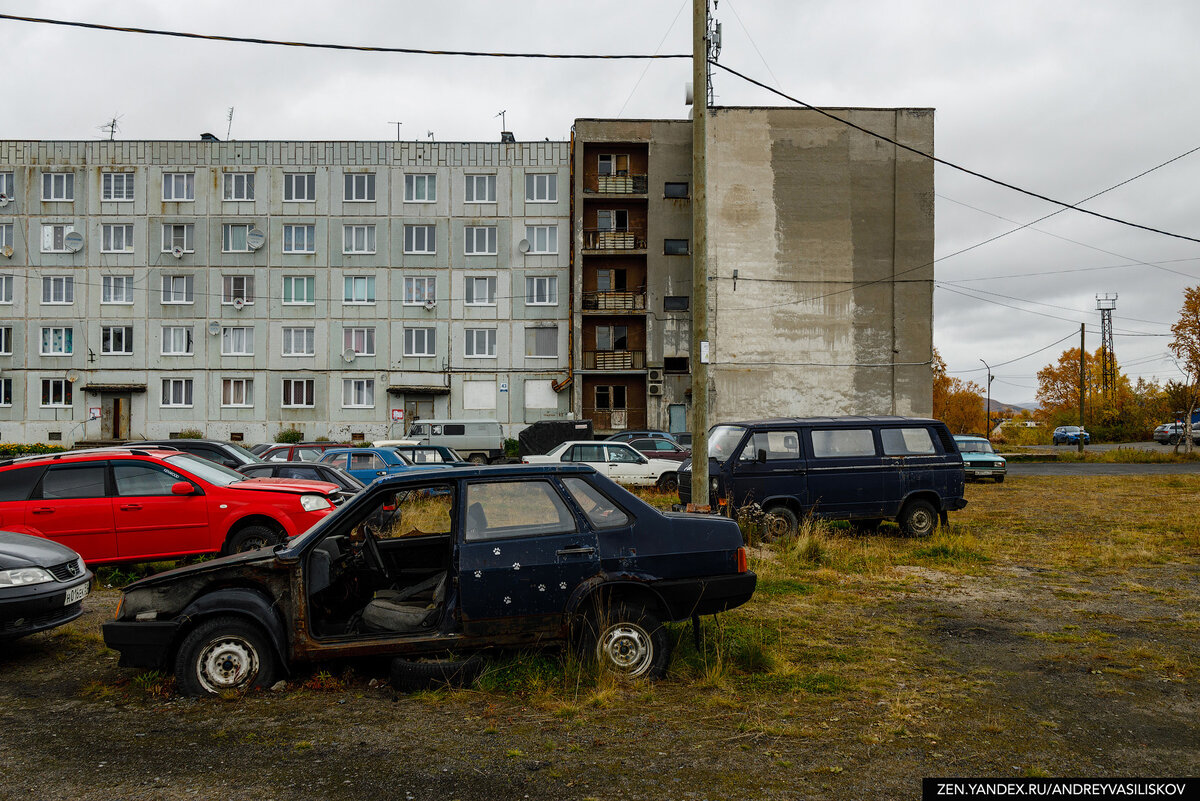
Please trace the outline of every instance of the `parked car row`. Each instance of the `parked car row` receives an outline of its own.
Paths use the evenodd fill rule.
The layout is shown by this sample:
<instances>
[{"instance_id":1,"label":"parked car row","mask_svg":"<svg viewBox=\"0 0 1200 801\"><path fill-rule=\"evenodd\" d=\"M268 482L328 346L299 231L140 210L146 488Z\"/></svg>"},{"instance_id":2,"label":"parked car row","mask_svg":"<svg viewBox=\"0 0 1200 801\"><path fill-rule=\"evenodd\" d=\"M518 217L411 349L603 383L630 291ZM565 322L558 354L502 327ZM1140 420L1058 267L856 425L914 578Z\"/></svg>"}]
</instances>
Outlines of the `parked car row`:
<instances>
[{"instance_id":1,"label":"parked car row","mask_svg":"<svg viewBox=\"0 0 1200 801\"><path fill-rule=\"evenodd\" d=\"M1185 428L1184 424L1180 422L1168 422L1157 426L1153 433L1153 440L1161 444L1176 445L1183 440ZM1200 431L1193 426L1190 431L1194 444L1200 445Z\"/></svg>"}]
</instances>

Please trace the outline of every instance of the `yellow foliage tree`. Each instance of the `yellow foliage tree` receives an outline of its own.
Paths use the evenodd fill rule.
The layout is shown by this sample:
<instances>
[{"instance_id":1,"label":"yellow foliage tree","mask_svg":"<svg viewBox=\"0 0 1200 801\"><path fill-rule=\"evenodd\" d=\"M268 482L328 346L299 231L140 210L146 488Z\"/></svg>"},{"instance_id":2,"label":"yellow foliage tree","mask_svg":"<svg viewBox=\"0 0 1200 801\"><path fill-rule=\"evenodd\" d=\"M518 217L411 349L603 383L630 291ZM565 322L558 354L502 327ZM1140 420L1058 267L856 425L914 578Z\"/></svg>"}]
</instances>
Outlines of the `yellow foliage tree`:
<instances>
[{"instance_id":1,"label":"yellow foliage tree","mask_svg":"<svg viewBox=\"0 0 1200 801\"><path fill-rule=\"evenodd\" d=\"M946 371L946 365L935 348L932 361L933 371L933 416L945 422L953 434L961 434L983 432L987 425L985 409L984 390L979 385L949 376Z\"/></svg>"}]
</instances>

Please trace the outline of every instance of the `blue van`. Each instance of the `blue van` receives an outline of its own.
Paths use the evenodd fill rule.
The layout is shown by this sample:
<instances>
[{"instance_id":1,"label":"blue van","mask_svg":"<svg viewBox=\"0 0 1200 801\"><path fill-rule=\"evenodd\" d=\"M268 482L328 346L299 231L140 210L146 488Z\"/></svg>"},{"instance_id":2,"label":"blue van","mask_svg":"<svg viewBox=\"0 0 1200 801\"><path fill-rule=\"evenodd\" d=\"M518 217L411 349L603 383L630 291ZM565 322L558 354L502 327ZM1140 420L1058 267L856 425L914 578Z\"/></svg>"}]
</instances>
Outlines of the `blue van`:
<instances>
[{"instance_id":1,"label":"blue van","mask_svg":"<svg viewBox=\"0 0 1200 801\"><path fill-rule=\"evenodd\" d=\"M929 535L949 513L964 508L964 461L947 426L939 420L889 416L861 417L783 418L716 425L709 432L710 506L733 517L740 507L756 502L766 511L784 519L790 531L806 516L849 521L853 527L869 531L886 519L895 520L906 534L917 536ZM687 461L678 472L681 502L691 503L691 461Z\"/></svg>"}]
</instances>

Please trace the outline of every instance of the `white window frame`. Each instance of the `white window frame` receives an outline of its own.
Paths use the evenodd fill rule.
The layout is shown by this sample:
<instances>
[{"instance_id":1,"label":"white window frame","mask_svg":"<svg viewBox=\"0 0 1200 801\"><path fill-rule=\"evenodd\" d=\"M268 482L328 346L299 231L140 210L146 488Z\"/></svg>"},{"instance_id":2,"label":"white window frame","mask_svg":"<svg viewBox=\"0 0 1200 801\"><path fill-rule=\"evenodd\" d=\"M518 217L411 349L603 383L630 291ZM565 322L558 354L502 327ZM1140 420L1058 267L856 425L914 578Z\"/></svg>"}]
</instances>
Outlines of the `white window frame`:
<instances>
[{"instance_id":1,"label":"white window frame","mask_svg":"<svg viewBox=\"0 0 1200 801\"><path fill-rule=\"evenodd\" d=\"M132 223L104 223L102 227L101 253L134 253L134 227Z\"/></svg>"},{"instance_id":2,"label":"white window frame","mask_svg":"<svg viewBox=\"0 0 1200 801\"><path fill-rule=\"evenodd\" d=\"M558 255L558 225L527 225L525 231L525 238L530 244L528 253L532 255Z\"/></svg>"},{"instance_id":3,"label":"white window frame","mask_svg":"<svg viewBox=\"0 0 1200 801\"><path fill-rule=\"evenodd\" d=\"M281 389L281 408L315 408L315 379L309 378L283 378ZM301 402L297 402L297 395L301 396ZM298 394L296 388L300 389Z\"/></svg>"},{"instance_id":4,"label":"white window frame","mask_svg":"<svg viewBox=\"0 0 1200 801\"><path fill-rule=\"evenodd\" d=\"M75 224L53 223L42 224L42 234L41 253L69 253L65 241L67 235L75 231Z\"/></svg>"},{"instance_id":5,"label":"white window frame","mask_svg":"<svg viewBox=\"0 0 1200 801\"><path fill-rule=\"evenodd\" d=\"M134 185L135 173L129 172L103 171L101 175L101 200L107 202L133 201L135 197L135 189Z\"/></svg>"},{"instance_id":6,"label":"white window frame","mask_svg":"<svg viewBox=\"0 0 1200 801\"><path fill-rule=\"evenodd\" d=\"M526 194L525 199L526 203L557 203L557 173L526 173Z\"/></svg>"},{"instance_id":7,"label":"white window frame","mask_svg":"<svg viewBox=\"0 0 1200 801\"><path fill-rule=\"evenodd\" d=\"M558 306L557 283L557 276L526 276L526 306ZM545 300L537 300L540 295Z\"/></svg>"},{"instance_id":8,"label":"white window frame","mask_svg":"<svg viewBox=\"0 0 1200 801\"><path fill-rule=\"evenodd\" d=\"M163 202L193 202L195 198L195 172L164 172L162 198Z\"/></svg>"},{"instance_id":9,"label":"white window frame","mask_svg":"<svg viewBox=\"0 0 1200 801\"><path fill-rule=\"evenodd\" d=\"M255 172L225 172L223 176L223 200L232 202L253 201L255 197Z\"/></svg>"},{"instance_id":10,"label":"white window frame","mask_svg":"<svg viewBox=\"0 0 1200 801\"><path fill-rule=\"evenodd\" d=\"M40 345L40 355L56 357L73 355L73 328L69 326L46 326L41 328ZM56 351L54 347L56 338L59 347Z\"/></svg>"},{"instance_id":11,"label":"white window frame","mask_svg":"<svg viewBox=\"0 0 1200 801\"><path fill-rule=\"evenodd\" d=\"M222 391L221 408L253 408L253 378L222 378Z\"/></svg>"},{"instance_id":12,"label":"white window frame","mask_svg":"<svg viewBox=\"0 0 1200 801\"><path fill-rule=\"evenodd\" d=\"M0 194L11 200L15 199L15 176L13 171L4 171L0 173Z\"/></svg>"},{"instance_id":13,"label":"white window frame","mask_svg":"<svg viewBox=\"0 0 1200 801\"><path fill-rule=\"evenodd\" d=\"M343 229L343 254L376 254L375 224L344 224Z\"/></svg>"},{"instance_id":14,"label":"white window frame","mask_svg":"<svg viewBox=\"0 0 1200 801\"><path fill-rule=\"evenodd\" d=\"M432 276L409 276L404 278L404 293L402 305L411 306L423 305L427 301L437 302L436 277Z\"/></svg>"},{"instance_id":15,"label":"white window frame","mask_svg":"<svg viewBox=\"0 0 1200 801\"><path fill-rule=\"evenodd\" d=\"M299 253L310 254L315 253L315 224L284 224L283 231L282 253Z\"/></svg>"},{"instance_id":16,"label":"white window frame","mask_svg":"<svg viewBox=\"0 0 1200 801\"><path fill-rule=\"evenodd\" d=\"M310 326L302 327L287 326L282 328L281 357L308 357L315 356L315 328Z\"/></svg>"},{"instance_id":17,"label":"white window frame","mask_svg":"<svg viewBox=\"0 0 1200 801\"><path fill-rule=\"evenodd\" d=\"M467 274L464 278L464 305L473 306L496 306L496 276L476 276ZM479 290L482 285L483 291L482 300Z\"/></svg>"},{"instance_id":18,"label":"white window frame","mask_svg":"<svg viewBox=\"0 0 1200 801\"><path fill-rule=\"evenodd\" d=\"M464 202L474 204L496 204L496 174L465 174Z\"/></svg>"},{"instance_id":19,"label":"white window frame","mask_svg":"<svg viewBox=\"0 0 1200 801\"><path fill-rule=\"evenodd\" d=\"M249 234L254 225L247 223L224 223L222 227L222 253L247 253L252 252L249 242ZM235 241L235 234L239 234L240 243ZM238 243L241 247L235 247Z\"/></svg>"},{"instance_id":20,"label":"white window frame","mask_svg":"<svg viewBox=\"0 0 1200 801\"><path fill-rule=\"evenodd\" d=\"M525 357L528 359L558 359L559 355L558 340L559 330L557 325L553 326L528 326L525 330ZM553 331L554 350L553 354L536 353L532 352L535 348L538 338L538 334L532 332L538 332L541 331ZM530 340L531 333L533 337L532 343Z\"/></svg>"},{"instance_id":21,"label":"white window frame","mask_svg":"<svg viewBox=\"0 0 1200 801\"><path fill-rule=\"evenodd\" d=\"M436 327L405 327L403 336L404 356L418 358L432 357L436 355ZM418 343L423 350L417 350Z\"/></svg>"},{"instance_id":22,"label":"white window frame","mask_svg":"<svg viewBox=\"0 0 1200 801\"><path fill-rule=\"evenodd\" d=\"M315 173L285 173L283 185L283 202L316 202ZM297 192L298 188L304 191Z\"/></svg>"},{"instance_id":23,"label":"white window frame","mask_svg":"<svg viewBox=\"0 0 1200 801\"><path fill-rule=\"evenodd\" d=\"M162 325L160 351L162 356L194 356L194 339L192 326L182 326ZM181 344L184 350L167 349L169 345L173 347L177 344ZM177 335L183 339L182 343L177 343Z\"/></svg>"},{"instance_id":24,"label":"white window frame","mask_svg":"<svg viewBox=\"0 0 1200 801\"><path fill-rule=\"evenodd\" d=\"M375 385L374 379L362 378L343 378L342 408L375 408L375 403L374 393Z\"/></svg>"},{"instance_id":25,"label":"white window frame","mask_svg":"<svg viewBox=\"0 0 1200 801\"><path fill-rule=\"evenodd\" d=\"M436 186L437 182L437 174L429 173L413 173L404 175L404 185L405 189L404 203L435 203L437 198Z\"/></svg>"},{"instance_id":26,"label":"white window frame","mask_svg":"<svg viewBox=\"0 0 1200 801\"><path fill-rule=\"evenodd\" d=\"M376 356L376 329L372 327L348 327L343 329L343 350L352 350L356 356Z\"/></svg>"},{"instance_id":27,"label":"white window frame","mask_svg":"<svg viewBox=\"0 0 1200 801\"><path fill-rule=\"evenodd\" d=\"M74 276L42 276L42 290L41 305L71 305L74 301Z\"/></svg>"},{"instance_id":28,"label":"white window frame","mask_svg":"<svg viewBox=\"0 0 1200 801\"><path fill-rule=\"evenodd\" d=\"M12 326L4 326L0 328L0 356L11 356L13 353L13 330Z\"/></svg>"},{"instance_id":29,"label":"white window frame","mask_svg":"<svg viewBox=\"0 0 1200 801\"><path fill-rule=\"evenodd\" d=\"M162 305L194 305L194 276L189 274L164 274L162 278L160 298ZM181 291L176 285L176 281L182 281L183 286ZM176 299L177 295L181 295L183 299Z\"/></svg>"},{"instance_id":30,"label":"white window frame","mask_svg":"<svg viewBox=\"0 0 1200 801\"><path fill-rule=\"evenodd\" d=\"M436 224L404 224L403 229L403 253L408 254L436 254ZM422 234L418 238L418 231Z\"/></svg>"},{"instance_id":31,"label":"white window frame","mask_svg":"<svg viewBox=\"0 0 1200 801\"><path fill-rule=\"evenodd\" d=\"M102 284L101 305L131 305L133 301L134 275L103 275Z\"/></svg>"},{"instance_id":32,"label":"white window frame","mask_svg":"<svg viewBox=\"0 0 1200 801\"><path fill-rule=\"evenodd\" d=\"M170 254L175 246L181 247L184 253L194 253L194 223L164 223L162 227L162 247L161 252ZM177 237L177 233L183 235Z\"/></svg>"},{"instance_id":33,"label":"white window frame","mask_svg":"<svg viewBox=\"0 0 1200 801\"><path fill-rule=\"evenodd\" d=\"M477 255L497 255L497 226L464 226L464 254L468 256ZM484 250L479 249L481 237Z\"/></svg>"},{"instance_id":34,"label":"white window frame","mask_svg":"<svg viewBox=\"0 0 1200 801\"><path fill-rule=\"evenodd\" d=\"M71 408L73 404L73 396L71 383L65 379L41 379L42 386L42 400L39 408ZM48 395L51 400L46 401Z\"/></svg>"},{"instance_id":35,"label":"white window frame","mask_svg":"<svg viewBox=\"0 0 1200 801\"><path fill-rule=\"evenodd\" d=\"M194 380L190 378L163 378L162 383L162 393L160 397L160 408L192 408L194 404Z\"/></svg>"},{"instance_id":36,"label":"white window frame","mask_svg":"<svg viewBox=\"0 0 1200 801\"><path fill-rule=\"evenodd\" d=\"M12 407L12 387L13 379L9 378L0 378L0 407Z\"/></svg>"},{"instance_id":37,"label":"white window frame","mask_svg":"<svg viewBox=\"0 0 1200 801\"><path fill-rule=\"evenodd\" d=\"M235 305L235 301L240 298L244 305L254 305L254 275L223 275L222 280L222 296L221 305Z\"/></svg>"},{"instance_id":38,"label":"white window frame","mask_svg":"<svg viewBox=\"0 0 1200 801\"><path fill-rule=\"evenodd\" d=\"M350 275L343 277L343 305L374 305L376 301L376 281L375 276Z\"/></svg>"},{"instance_id":39,"label":"white window frame","mask_svg":"<svg viewBox=\"0 0 1200 801\"><path fill-rule=\"evenodd\" d=\"M254 326L223 326L221 330L221 356L254 356Z\"/></svg>"},{"instance_id":40,"label":"white window frame","mask_svg":"<svg viewBox=\"0 0 1200 801\"><path fill-rule=\"evenodd\" d=\"M0 275L0 304L5 305L9 305L13 304L14 290L14 277L11 275Z\"/></svg>"},{"instance_id":41,"label":"white window frame","mask_svg":"<svg viewBox=\"0 0 1200 801\"><path fill-rule=\"evenodd\" d=\"M74 202L74 184L75 174L71 172L42 172L42 202Z\"/></svg>"},{"instance_id":42,"label":"white window frame","mask_svg":"<svg viewBox=\"0 0 1200 801\"><path fill-rule=\"evenodd\" d=\"M496 358L497 328L466 328L464 342L464 358Z\"/></svg>"},{"instance_id":43,"label":"white window frame","mask_svg":"<svg viewBox=\"0 0 1200 801\"><path fill-rule=\"evenodd\" d=\"M0 247L14 247L14 223L0 223Z\"/></svg>"},{"instance_id":44,"label":"white window frame","mask_svg":"<svg viewBox=\"0 0 1200 801\"><path fill-rule=\"evenodd\" d=\"M282 305L315 305L315 276L301 275L284 275L282 279L283 283ZM302 286L304 291L300 296L304 299L297 299L296 286Z\"/></svg>"},{"instance_id":45,"label":"white window frame","mask_svg":"<svg viewBox=\"0 0 1200 801\"><path fill-rule=\"evenodd\" d=\"M101 355L133 355L133 326L101 326ZM122 349L118 350L113 347L115 339L119 339L118 343ZM114 337L112 332L121 331L120 337Z\"/></svg>"},{"instance_id":46,"label":"white window frame","mask_svg":"<svg viewBox=\"0 0 1200 801\"><path fill-rule=\"evenodd\" d=\"M344 173L344 202L376 202L376 176L372 171L365 173Z\"/></svg>"}]
</instances>

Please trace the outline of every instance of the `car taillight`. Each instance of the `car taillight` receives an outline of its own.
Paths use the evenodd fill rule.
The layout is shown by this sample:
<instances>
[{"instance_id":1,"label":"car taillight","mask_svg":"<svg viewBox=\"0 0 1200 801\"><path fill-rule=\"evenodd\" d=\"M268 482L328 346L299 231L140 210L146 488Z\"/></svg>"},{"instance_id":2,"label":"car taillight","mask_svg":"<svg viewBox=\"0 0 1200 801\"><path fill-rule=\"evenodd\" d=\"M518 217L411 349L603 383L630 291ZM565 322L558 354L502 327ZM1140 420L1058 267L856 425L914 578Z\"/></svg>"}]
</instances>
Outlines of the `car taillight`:
<instances>
[{"instance_id":1,"label":"car taillight","mask_svg":"<svg viewBox=\"0 0 1200 801\"><path fill-rule=\"evenodd\" d=\"M746 551L744 547L739 547L737 554L737 573L743 573L748 571L748 563Z\"/></svg>"}]
</instances>

